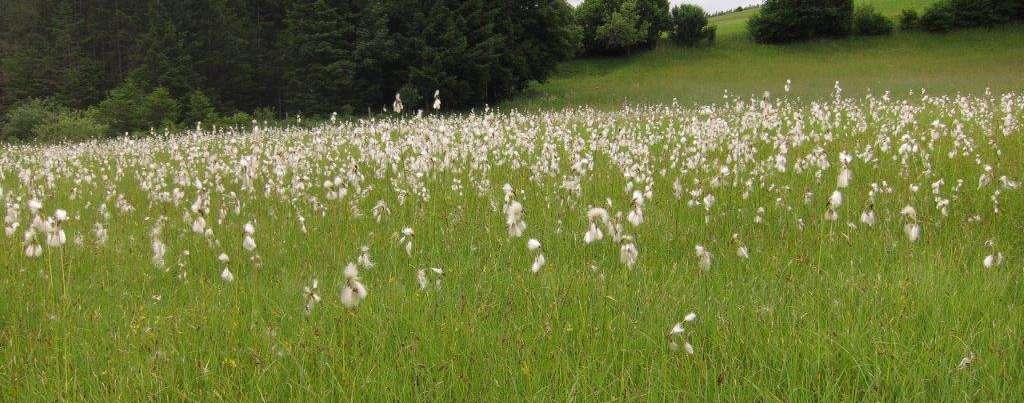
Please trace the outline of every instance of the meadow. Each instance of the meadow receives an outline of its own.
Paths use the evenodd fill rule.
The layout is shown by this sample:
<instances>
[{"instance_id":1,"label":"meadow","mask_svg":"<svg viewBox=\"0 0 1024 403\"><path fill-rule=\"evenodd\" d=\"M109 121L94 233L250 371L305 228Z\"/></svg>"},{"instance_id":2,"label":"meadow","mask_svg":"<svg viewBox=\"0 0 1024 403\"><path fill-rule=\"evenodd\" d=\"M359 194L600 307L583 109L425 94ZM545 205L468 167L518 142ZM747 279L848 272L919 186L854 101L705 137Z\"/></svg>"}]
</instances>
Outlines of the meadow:
<instances>
[{"instance_id":1,"label":"meadow","mask_svg":"<svg viewBox=\"0 0 1024 403\"><path fill-rule=\"evenodd\" d=\"M720 39L712 48L686 49L666 45L628 59L587 59L568 62L558 76L512 102L471 113L408 113L289 126L254 121L249 125L69 144L0 146L0 396L6 401L597 401L1014 401L1024 396L1024 199L1021 192L1024 148L1024 26L1008 26L935 35L917 32L781 46L754 45L744 35L747 11L716 17ZM871 0L886 15L931 1Z\"/></svg>"},{"instance_id":2,"label":"meadow","mask_svg":"<svg viewBox=\"0 0 1024 403\"><path fill-rule=\"evenodd\" d=\"M679 47L664 40L657 48L630 58L588 58L565 63L558 74L545 83L533 87L529 95L507 102L504 106L519 110L540 110L585 105L613 111L627 104L662 104L676 102L689 106L719 101L726 92L742 97L761 94L765 91L780 92L786 79L793 82L791 94L811 101L829 97L837 80L850 96L889 91L896 97L909 97L924 90L937 94L983 94L987 88L997 92L1018 91L1024 88L1024 46L1024 26L1016 25L956 31L943 34L909 31L881 37L859 37L786 45L762 45L751 42L746 30L746 20L757 11L753 9L712 18L711 24L717 26L717 40L714 45L695 48ZM923 10L935 0L864 0L856 3L873 5L878 11L895 18L902 9Z\"/></svg>"},{"instance_id":3,"label":"meadow","mask_svg":"<svg viewBox=\"0 0 1024 403\"><path fill-rule=\"evenodd\" d=\"M1021 239L1024 205L1020 190L1024 94L895 98L884 95L850 98L837 89L828 101L808 103L787 96L732 98L697 108L667 105L604 111L581 107L541 113L498 113L373 119L302 127L191 131L186 135L51 146L3 146L0 160L5 232L0 242L0 394L11 400L288 400L435 401L518 397L525 400L1014 400L1024 393Z\"/></svg>"}]
</instances>

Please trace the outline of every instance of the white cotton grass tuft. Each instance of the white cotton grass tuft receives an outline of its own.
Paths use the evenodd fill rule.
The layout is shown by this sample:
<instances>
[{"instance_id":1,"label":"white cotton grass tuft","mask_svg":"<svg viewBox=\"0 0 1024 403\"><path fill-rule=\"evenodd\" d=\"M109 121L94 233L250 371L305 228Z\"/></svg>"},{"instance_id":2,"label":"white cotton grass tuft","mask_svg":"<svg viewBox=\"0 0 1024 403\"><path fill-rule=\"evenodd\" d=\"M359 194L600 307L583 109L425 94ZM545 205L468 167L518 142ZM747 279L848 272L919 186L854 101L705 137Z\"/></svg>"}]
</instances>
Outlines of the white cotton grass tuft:
<instances>
[{"instance_id":1,"label":"white cotton grass tuft","mask_svg":"<svg viewBox=\"0 0 1024 403\"><path fill-rule=\"evenodd\" d=\"M251 223L246 223L243 229L243 240L242 245L245 250L251 253L255 250L257 246L253 237L255 232L255 228L253 224Z\"/></svg>"},{"instance_id":2,"label":"white cotton grass tuft","mask_svg":"<svg viewBox=\"0 0 1024 403\"><path fill-rule=\"evenodd\" d=\"M1004 257L1001 252L993 255L987 255L983 260L983 266L986 268L990 268L997 267L1002 265L1004 261Z\"/></svg>"},{"instance_id":3,"label":"white cotton grass tuft","mask_svg":"<svg viewBox=\"0 0 1024 403\"><path fill-rule=\"evenodd\" d=\"M694 350L693 345L683 335L685 332L685 325L688 323L694 323L697 319L697 314L694 312L689 312L684 318L682 322L677 323L671 327L666 337L668 342L669 347L673 352L682 349L689 355L694 355Z\"/></svg>"},{"instance_id":4,"label":"white cotton grass tuft","mask_svg":"<svg viewBox=\"0 0 1024 403\"><path fill-rule=\"evenodd\" d=\"M643 208L645 200L645 194L636 189L632 195L631 200L632 198L633 209L627 214L627 221L631 223L635 227L636 227L642 224L644 220Z\"/></svg>"},{"instance_id":5,"label":"white cotton grass tuft","mask_svg":"<svg viewBox=\"0 0 1024 403\"><path fill-rule=\"evenodd\" d=\"M698 260L698 265L702 270L707 271L711 268L712 260L712 254L703 246L699 244L695 246L695 254Z\"/></svg>"},{"instance_id":6,"label":"white cotton grass tuft","mask_svg":"<svg viewBox=\"0 0 1024 403\"><path fill-rule=\"evenodd\" d=\"M541 243L537 240L532 238L528 240L527 245L528 250L533 251L540 249L541 245Z\"/></svg>"},{"instance_id":7,"label":"white cotton grass tuft","mask_svg":"<svg viewBox=\"0 0 1024 403\"><path fill-rule=\"evenodd\" d=\"M437 267L433 267L428 269L421 269L417 271L417 282L421 291L427 290L432 284L436 290L441 289L443 277L444 277L444 270Z\"/></svg>"},{"instance_id":8,"label":"white cotton grass tuft","mask_svg":"<svg viewBox=\"0 0 1024 403\"><path fill-rule=\"evenodd\" d=\"M873 207L873 205L869 205L868 209L863 212L860 217L860 222L868 227L872 227L876 224L877 220Z\"/></svg>"},{"instance_id":9,"label":"white cotton grass tuft","mask_svg":"<svg viewBox=\"0 0 1024 403\"><path fill-rule=\"evenodd\" d=\"M583 237L585 244L590 244L594 242L602 240L605 235L598 226L599 222L607 227L611 225L608 212L604 209L599 207L594 207L588 210L587 217L589 226Z\"/></svg>"},{"instance_id":10,"label":"white cotton grass tuft","mask_svg":"<svg viewBox=\"0 0 1024 403\"><path fill-rule=\"evenodd\" d=\"M906 223L904 227L904 232L908 240L912 243L917 241L920 237L920 225L916 223Z\"/></svg>"},{"instance_id":11,"label":"white cotton grass tuft","mask_svg":"<svg viewBox=\"0 0 1024 403\"><path fill-rule=\"evenodd\" d=\"M398 243L399 247L405 250L407 256L411 256L413 249L413 239L415 235L414 230L410 227L404 227L398 236Z\"/></svg>"},{"instance_id":12,"label":"white cotton grass tuft","mask_svg":"<svg viewBox=\"0 0 1024 403\"><path fill-rule=\"evenodd\" d=\"M525 221L525 214L523 205L519 201L515 200L516 193L511 184L505 183L502 187L504 194L505 204L503 207L503 213L505 216L505 221L508 231L509 236L514 238L521 237L525 232L527 225Z\"/></svg>"},{"instance_id":13,"label":"white cotton grass tuft","mask_svg":"<svg viewBox=\"0 0 1024 403\"><path fill-rule=\"evenodd\" d=\"M731 236L733 241L737 246L737 257L744 259L749 259L749 251L746 245L742 241L739 236L740 235L735 233Z\"/></svg>"},{"instance_id":14,"label":"white cotton grass tuft","mask_svg":"<svg viewBox=\"0 0 1024 403\"><path fill-rule=\"evenodd\" d=\"M93 232L98 245L105 245L108 240L108 234L106 230L101 223L95 223Z\"/></svg>"},{"instance_id":15,"label":"white cotton grass tuft","mask_svg":"<svg viewBox=\"0 0 1024 403\"><path fill-rule=\"evenodd\" d=\"M1002 252L997 251L994 238L986 241L985 246L987 246L992 252L983 259L983 267L987 269L1001 266L1005 263L1005 258Z\"/></svg>"},{"instance_id":16,"label":"white cotton grass tuft","mask_svg":"<svg viewBox=\"0 0 1024 403\"><path fill-rule=\"evenodd\" d=\"M369 247L365 245L360 247L360 254L357 260L357 264L365 269L374 268L374 263L371 258L369 252Z\"/></svg>"},{"instance_id":17,"label":"white cotton grass tuft","mask_svg":"<svg viewBox=\"0 0 1024 403\"><path fill-rule=\"evenodd\" d=\"M637 262L639 253L632 236L626 236L623 237L620 249L620 262L630 269L634 267Z\"/></svg>"},{"instance_id":18,"label":"white cotton grass tuft","mask_svg":"<svg viewBox=\"0 0 1024 403\"><path fill-rule=\"evenodd\" d=\"M319 294L318 285L318 279L314 277L310 285L303 288L303 294L305 301L305 312L307 315L312 313L312 311L316 304L320 302L321 298Z\"/></svg>"},{"instance_id":19,"label":"white cotton grass tuft","mask_svg":"<svg viewBox=\"0 0 1024 403\"><path fill-rule=\"evenodd\" d=\"M392 105L394 112L401 114L404 109L403 103L402 102L400 93L396 93L394 101Z\"/></svg>"},{"instance_id":20,"label":"white cotton grass tuft","mask_svg":"<svg viewBox=\"0 0 1024 403\"><path fill-rule=\"evenodd\" d=\"M233 274L229 269L228 267L224 267L222 271L220 276L223 281L229 283L234 282L235 278Z\"/></svg>"},{"instance_id":21,"label":"white cotton grass tuft","mask_svg":"<svg viewBox=\"0 0 1024 403\"><path fill-rule=\"evenodd\" d=\"M353 263L349 263L344 270L345 283L343 284L340 296L340 301L345 307L354 308L358 306L367 296L367 291L360 279L357 266Z\"/></svg>"},{"instance_id":22,"label":"white cotton grass tuft","mask_svg":"<svg viewBox=\"0 0 1024 403\"><path fill-rule=\"evenodd\" d=\"M912 243L917 241L920 237L921 228L919 224L916 210L913 206L907 205L901 211L901 215L905 217L906 221L903 230L906 237Z\"/></svg>"},{"instance_id":23,"label":"white cotton grass tuft","mask_svg":"<svg viewBox=\"0 0 1024 403\"><path fill-rule=\"evenodd\" d=\"M531 273L538 273L543 267L546 263L546 258L543 252L542 248L542 244L537 240L532 238L527 241L527 249L532 252L534 252L534 259L531 265Z\"/></svg>"},{"instance_id":24,"label":"white cotton grass tuft","mask_svg":"<svg viewBox=\"0 0 1024 403\"><path fill-rule=\"evenodd\" d=\"M32 214L36 214L39 210L41 210L43 206L42 202L37 199L33 198L33 199L29 200L28 205L29 209Z\"/></svg>"},{"instance_id":25,"label":"white cotton grass tuft","mask_svg":"<svg viewBox=\"0 0 1024 403\"><path fill-rule=\"evenodd\" d=\"M837 178L837 189L843 189L849 187L852 177L852 172L847 166L845 161L842 166L841 170Z\"/></svg>"},{"instance_id":26,"label":"white cotton grass tuft","mask_svg":"<svg viewBox=\"0 0 1024 403\"><path fill-rule=\"evenodd\" d=\"M506 224L508 228L508 232L509 236L514 238L521 237L524 233L527 225L524 219L524 208L518 201L512 200L507 205L505 209L506 219Z\"/></svg>"},{"instance_id":27,"label":"white cotton grass tuft","mask_svg":"<svg viewBox=\"0 0 1024 403\"><path fill-rule=\"evenodd\" d=\"M836 189L829 198L829 207L834 209L840 207L843 201L843 196L840 190Z\"/></svg>"},{"instance_id":28,"label":"white cotton grass tuft","mask_svg":"<svg viewBox=\"0 0 1024 403\"><path fill-rule=\"evenodd\" d=\"M911 243L915 242L920 238L921 228L918 222L917 210L912 205L906 205L901 211L901 215L905 217L906 221L903 230L906 237Z\"/></svg>"}]
</instances>

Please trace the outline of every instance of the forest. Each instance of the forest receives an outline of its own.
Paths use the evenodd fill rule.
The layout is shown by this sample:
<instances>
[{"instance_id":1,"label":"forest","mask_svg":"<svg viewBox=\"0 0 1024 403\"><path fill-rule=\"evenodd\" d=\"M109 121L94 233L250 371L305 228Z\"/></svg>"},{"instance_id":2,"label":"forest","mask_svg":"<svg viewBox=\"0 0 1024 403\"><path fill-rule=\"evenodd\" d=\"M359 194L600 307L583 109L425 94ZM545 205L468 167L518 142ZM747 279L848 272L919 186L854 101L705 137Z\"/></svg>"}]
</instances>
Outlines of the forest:
<instances>
[{"instance_id":1,"label":"forest","mask_svg":"<svg viewBox=\"0 0 1024 403\"><path fill-rule=\"evenodd\" d=\"M563 0L520 1L448 0L425 1L415 0L7 0L0 2L0 116L14 104L43 99L44 108L68 108L110 123L114 133L143 130L156 123L189 125L218 116L238 114L240 119L294 115L363 114L389 106L399 92L408 111L431 108L437 91L446 108L481 106L509 97L533 81L544 80L560 62L574 54L573 9Z\"/></svg>"}]
</instances>

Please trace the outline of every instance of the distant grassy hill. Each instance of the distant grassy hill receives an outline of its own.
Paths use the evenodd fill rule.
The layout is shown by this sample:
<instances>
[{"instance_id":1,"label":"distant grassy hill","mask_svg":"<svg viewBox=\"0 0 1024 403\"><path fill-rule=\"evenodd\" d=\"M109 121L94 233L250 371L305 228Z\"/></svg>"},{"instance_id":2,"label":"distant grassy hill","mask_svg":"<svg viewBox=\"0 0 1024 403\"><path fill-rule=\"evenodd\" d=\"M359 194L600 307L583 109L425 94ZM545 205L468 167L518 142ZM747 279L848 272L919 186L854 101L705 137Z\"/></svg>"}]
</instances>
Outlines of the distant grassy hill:
<instances>
[{"instance_id":1,"label":"distant grassy hill","mask_svg":"<svg viewBox=\"0 0 1024 403\"><path fill-rule=\"evenodd\" d=\"M519 108L554 108L577 105L589 105L601 108L615 108L627 101L631 103L668 103L676 99L685 104L710 102L722 98L724 91L744 96L770 91L781 92L786 79L793 80L793 96L822 97L831 93L837 80L849 95L890 90L898 95L922 89L935 93L981 92L988 88L997 91L1024 89L1024 26L1017 25L934 34L919 32L898 32L891 36L870 38L858 37L780 46L755 44L747 37L746 22L757 10L746 10L714 17L712 23L718 26L718 42L713 46L694 49L678 47L666 42L654 50L627 58L599 58L578 60L564 64L558 74L546 83L535 87L527 94L504 105ZM935 0L863 0L861 4L872 4L880 12L892 16L907 8L922 10Z\"/></svg>"}]
</instances>

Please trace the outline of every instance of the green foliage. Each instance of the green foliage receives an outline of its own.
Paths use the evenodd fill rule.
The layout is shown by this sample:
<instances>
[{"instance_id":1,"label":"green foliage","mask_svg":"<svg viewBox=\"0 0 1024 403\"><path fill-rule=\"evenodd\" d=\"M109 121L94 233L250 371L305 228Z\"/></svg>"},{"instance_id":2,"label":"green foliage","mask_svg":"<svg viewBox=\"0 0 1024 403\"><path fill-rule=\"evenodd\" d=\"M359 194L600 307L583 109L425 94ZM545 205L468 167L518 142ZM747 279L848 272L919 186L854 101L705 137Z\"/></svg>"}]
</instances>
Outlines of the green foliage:
<instances>
[{"instance_id":1,"label":"green foliage","mask_svg":"<svg viewBox=\"0 0 1024 403\"><path fill-rule=\"evenodd\" d=\"M260 126L266 123L270 123L276 121L278 116L276 111L272 108L263 107L265 108L257 108L252 115L254 121L255 119Z\"/></svg>"},{"instance_id":2,"label":"green foliage","mask_svg":"<svg viewBox=\"0 0 1024 403\"><path fill-rule=\"evenodd\" d=\"M934 5L926 10L921 17L919 23L922 28L930 32L947 32L957 27L957 18L952 7L952 4L948 2L941 2Z\"/></svg>"},{"instance_id":3,"label":"green foliage","mask_svg":"<svg viewBox=\"0 0 1024 403\"><path fill-rule=\"evenodd\" d=\"M108 96L95 107L95 112L98 120L109 127L113 134L118 135L146 129L148 128L146 117L148 110L144 85L133 79L129 79L108 93Z\"/></svg>"},{"instance_id":4,"label":"green foliage","mask_svg":"<svg viewBox=\"0 0 1024 403\"><path fill-rule=\"evenodd\" d=\"M901 12L899 19L899 26L901 31L907 31L912 30L917 28L920 20L920 16L916 10L910 9L906 9Z\"/></svg>"},{"instance_id":5,"label":"green foliage","mask_svg":"<svg viewBox=\"0 0 1024 403\"><path fill-rule=\"evenodd\" d=\"M787 43L820 38L848 36L852 30L853 0L768 0L756 15L748 21L748 29L752 37L759 43Z\"/></svg>"},{"instance_id":6,"label":"green foliage","mask_svg":"<svg viewBox=\"0 0 1024 403\"><path fill-rule=\"evenodd\" d=\"M413 85L421 95L441 90L445 109L467 108L501 101L550 76L558 63L576 54L582 32L573 20L573 9L563 0L496 2L481 0L292 0L141 1L117 2L50 0L7 0L0 3L0 111L30 98L49 98L77 110L96 106L97 116L116 133L198 120L188 106L175 108L173 99L187 100L195 91L202 91L212 109L229 112L274 108L273 116L293 114L361 113L387 105L402 85ZM637 13L645 18L657 18L658 10L650 5L666 0L638 0ZM656 39L661 30L645 31L646 37ZM164 88L147 100L151 88Z\"/></svg>"},{"instance_id":7,"label":"green foliage","mask_svg":"<svg viewBox=\"0 0 1024 403\"><path fill-rule=\"evenodd\" d=\"M129 79L116 88L110 91L107 97L92 109L98 122L107 126L113 135L148 131L154 129L174 126L179 121L181 109L180 103L172 97L168 89L161 87L147 93L146 85L135 79Z\"/></svg>"},{"instance_id":8,"label":"green foliage","mask_svg":"<svg viewBox=\"0 0 1024 403\"><path fill-rule=\"evenodd\" d=\"M317 0L312 2L296 1L288 11L286 22L287 30L286 40L288 68L285 74L287 105L289 110L320 114L330 113L340 106L351 102L354 95L352 87L354 65L353 48L355 41L355 21L349 19L354 15L346 10L337 8L325 0Z\"/></svg>"},{"instance_id":9,"label":"green foliage","mask_svg":"<svg viewBox=\"0 0 1024 403\"><path fill-rule=\"evenodd\" d=\"M755 10L746 10L741 15L729 14L712 18L711 24L718 26L716 47L710 48L686 48L664 46L635 58L584 58L563 64L559 72L546 83L536 86L530 94L501 105L505 109L553 109L584 106L607 110L621 109L625 99L630 105L647 104L671 104L675 101L682 105L724 102L723 93L727 91L730 101L769 91L774 95L780 95L787 78L793 81L791 96L806 99L818 99L830 97L838 80L846 95L878 94L880 88L891 90L893 96L904 96L924 89L930 94L981 94L988 88L995 93L1020 90L1024 85L1020 66L1024 65L1024 47L1020 46L1020 38L1024 37L1024 24L1011 24L984 30L968 30L942 36L913 32L870 41L854 38L832 41L814 41L783 46L763 46L749 40L743 24ZM898 13L904 1L884 0L894 2L884 9L881 1L873 1L879 9Z\"/></svg>"},{"instance_id":10,"label":"green foliage","mask_svg":"<svg viewBox=\"0 0 1024 403\"><path fill-rule=\"evenodd\" d=\"M715 38L716 27L708 25L709 17L705 11L699 6L687 4L683 4L672 9L671 37L676 43L687 46L695 46L704 41L713 42Z\"/></svg>"},{"instance_id":11,"label":"green foliage","mask_svg":"<svg viewBox=\"0 0 1024 403\"><path fill-rule=\"evenodd\" d=\"M893 23L890 19L879 13L871 5L865 5L857 8L854 14L853 21L853 31L855 35L871 36L884 35L888 35L893 31L894 27Z\"/></svg>"},{"instance_id":12,"label":"green foliage","mask_svg":"<svg viewBox=\"0 0 1024 403\"><path fill-rule=\"evenodd\" d=\"M108 130L107 126L98 122L94 119L81 111L75 111L67 110L58 114L54 119L44 122L33 129L34 140L38 141L51 143L60 142L76 142L102 138L107 135Z\"/></svg>"},{"instance_id":13,"label":"green foliage","mask_svg":"<svg viewBox=\"0 0 1024 403\"><path fill-rule=\"evenodd\" d=\"M0 133L0 140L7 141L27 141L34 138L36 128L46 123L54 120L59 116L67 113L67 109L51 100L43 99L32 99L8 110L5 117L5 122Z\"/></svg>"},{"instance_id":14,"label":"green foliage","mask_svg":"<svg viewBox=\"0 0 1024 403\"><path fill-rule=\"evenodd\" d=\"M990 26L1004 23L1024 18L1024 1L1018 0L944 0L934 4L926 10L920 21L921 27L930 32L944 32L954 29Z\"/></svg>"},{"instance_id":15,"label":"green foliage","mask_svg":"<svg viewBox=\"0 0 1024 403\"><path fill-rule=\"evenodd\" d=\"M235 114L218 119L215 123L219 126L223 127L251 128L253 117L247 113L241 112L236 112Z\"/></svg>"},{"instance_id":16,"label":"green foliage","mask_svg":"<svg viewBox=\"0 0 1024 403\"><path fill-rule=\"evenodd\" d=\"M164 127L171 126L178 122L181 107L177 100L174 99L166 88L161 87L148 94L142 104L142 120L151 126Z\"/></svg>"},{"instance_id":17,"label":"green foliage","mask_svg":"<svg viewBox=\"0 0 1024 403\"><path fill-rule=\"evenodd\" d=\"M404 110L407 111L411 108L416 108L421 106L425 99L425 98L415 84L407 83L400 88L397 92L400 96L402 101Z\"/></svg>"},{"instance_id":18,"label":"green foliage","mask_svg":"<svg viewBox=\"0 0 1024 403\"><path fill-rule=\"evenodd\" d=\"M201 91L197 90L192 92L189 96L184 122L190 125L194 125L200 122L210 122L217 119L217 113L210 99Z\"/></svg>"},{"instance_id":19,"label":"green foliage","mask_svg":"<svg viewBox=\"0 0 1024 403\"><path fill-rule=\"evenodd\" d=\"M649 48L654 46L660 38L662 33L670 29L671 21L669 6L667 0L585 0L576 10L576 19L582 41L583 52L589 54L613 54L626 53L636 48Z\"/></svg>"},{"instance_id":20,"label":"green foliage","mask_svg":"<svg viewBox=\"0 0 1024 403\"><path fill-rule=\"evenodd\" d=\"M615 52L628 52L642 43L645 37L645 33L650 27L651 23L642 21L637 13L635 0L626 0L622 4L620 9L614 12L605 23L597 28L596 35L596 40L604 45L605 50Z\"/></svg>"}]
</instances>

